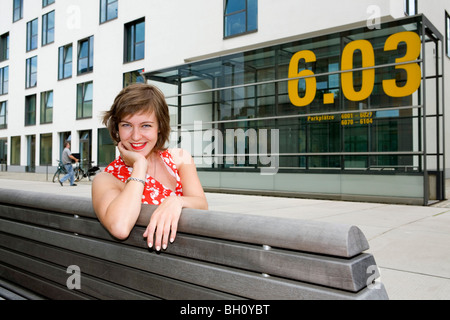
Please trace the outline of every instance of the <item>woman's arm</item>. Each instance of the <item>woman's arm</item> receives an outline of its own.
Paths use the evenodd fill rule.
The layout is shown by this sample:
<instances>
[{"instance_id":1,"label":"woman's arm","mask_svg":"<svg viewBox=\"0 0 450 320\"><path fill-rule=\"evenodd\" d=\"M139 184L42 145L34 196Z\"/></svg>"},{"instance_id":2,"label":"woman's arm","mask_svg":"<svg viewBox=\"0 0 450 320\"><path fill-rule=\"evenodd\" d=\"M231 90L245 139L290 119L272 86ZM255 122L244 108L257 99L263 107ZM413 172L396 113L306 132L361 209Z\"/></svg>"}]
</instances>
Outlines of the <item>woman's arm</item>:
<instances>
[{"instance_id":1,"label":"woman's arm","mask_svg":"<svg viewBox=\"0 0 450 320\"><path fill-rule=\"evenodd\" d=\"M92 198L94 210L103 226L115 237L119 239L126 239L134 226L139 216L141 209L141 202L144 185L138 181L132 180L125 184L109 173L101 173L95 176L92 186ZM147 168L147 163L146 158L142 157L133 159L131 163L133 168L133 171L131 176L145 181ZM119 149L122 155L129 156L130 152L127 152L119 142ZM129 157L126 161L130 162Z\"/></svg>"},{"instance_id":2,"label":"woman's arm","mask_svg":"<svg viewBox=\"0 0 450 320\"><path fill-rule=\"evenodd\" d=\"M147 242L149 247L155 246L156 250L164 249L168 246L168 241L173 242L176 236L178 224L182 208L191 208L207 210L208 208L207 200L200 182L194 162L191 156L187 151L180 149L171 150L172 157L177 167L181 181L183 190L183 196L174 196L166 198L162 203L155 211L152 216L143 237L147 237Z\"/></svg>"},{"instance_id":3,"label":"woman's arm","mask_svg":"<svg viewBox=\"0 0 450 320\"><path fill-rule=\"evenodd\" d=\"M204 191L200 181L194 161L190 153L185 150L181 149L172 149L171 152L174 161L178 169L179 175L182 183L183 191L183 207L190 208L206 210L208 209L208 205Z\"/></svg>"}]
</instances>

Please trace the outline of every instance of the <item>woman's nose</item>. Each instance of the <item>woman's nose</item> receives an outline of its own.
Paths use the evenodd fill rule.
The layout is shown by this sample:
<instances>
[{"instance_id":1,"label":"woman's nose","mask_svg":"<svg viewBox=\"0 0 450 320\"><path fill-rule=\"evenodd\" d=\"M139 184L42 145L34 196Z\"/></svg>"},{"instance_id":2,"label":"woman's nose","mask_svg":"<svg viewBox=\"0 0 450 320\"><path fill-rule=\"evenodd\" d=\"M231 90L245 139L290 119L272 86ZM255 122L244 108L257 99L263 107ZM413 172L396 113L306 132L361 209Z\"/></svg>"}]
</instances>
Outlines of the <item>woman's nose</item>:
<instances>
[{"instance_id":1,"label":"woman's nose","mask_svg":"<svg viewBox=\"0 0 450 320\"><path fill-rule=\"evenodd\" d=\"M138 141L141 137L140 131L139 128L133 128L132 134L132 138L134 141Z\"/></svg>"}]
</instances>

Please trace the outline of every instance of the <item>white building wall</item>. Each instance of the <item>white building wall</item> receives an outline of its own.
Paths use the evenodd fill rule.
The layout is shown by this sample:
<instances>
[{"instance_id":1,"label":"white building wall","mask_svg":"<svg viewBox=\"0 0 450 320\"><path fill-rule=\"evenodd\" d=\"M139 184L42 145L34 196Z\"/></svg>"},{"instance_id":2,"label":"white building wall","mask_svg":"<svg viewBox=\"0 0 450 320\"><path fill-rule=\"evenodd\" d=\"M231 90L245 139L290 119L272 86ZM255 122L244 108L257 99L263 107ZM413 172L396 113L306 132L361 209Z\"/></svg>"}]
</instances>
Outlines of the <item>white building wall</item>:
<instances>
[{"instance_id":1,"label":"white building wall","mask_svg":"<svg viewBox=\"0 0 450 320\"><path fill-rule=\"evenodd\" d=\"M0 0L0 35L10 32L10 59L0 63L0 68L9 65L9 94L0 96L0 101L8 100L8 128L0 131L0 138L7 138L10 146L10 136L21 136L21 166L27 166L27 135L36 135L36 165L39 166L39 134L53 133L53 159L59 159L59 132L72 131L72 152L78 152L78 131L92 129L92 159L97 162L97 129L103 127L100 120L102 111L107 110L122 87L123 73L140 69L150 71L216 56L318 35L351 28L375 21L379 17L381 21L404 17L404 0L329 0L309 1L287 0L258 0L258 32L223 40L223 0L119 0L118 19L99 25L99 0L58 0L44 9L40 0L24 0L23 19L12 24L12 0ZM123 63L124 24L145 16L146 48L145 60L129 63ZM94 106L92 119L76 120L76 84L93 80L93 96ZM78 48L78 40L94 35L94 72L80 76L76 76L76 55ZM433 0L433 6L429 1L419 0L419 12L425 14L443 34L445 29L445 11L450 12L449 0ZM73 76L69 79L58 81L58 47L73 43ZM53 124L39 124L40 92L54 89L54 103ZM55 31L55 42L46 46L41 46L42 28L42 15L55 9L56 26ZM38 84L36 88L25 89L25 59L38 55ZM35 18L39 18L39 44L37 49L26 53L26 23ZM37 125L28 127L24 126L25 95L36 94ZM444 57L446 79L450 74L450 58ZM450 102L450 90L445 90L447 106ZM450 157L446 158L446 167L450 169ZM446 126L450 129L450 121L447 115ZM450 138L445 149L450 150Z\"/></svg>"},{"instance_id":2,"label":"white building wall","mask_svg":"<svg viewBox=\"0 0 450 320\"><path fill-rule=\"evenodd\" d=\"M381 20L404 17L403 0L348 0L340 1L320 0L315 2L292 0L260 0L258 4L258 32L223 40L223 1L193 0L177 0L167 1L152 1L152 9L147 16L149 33L146 45L149 50L146 63L146 70L150 71L181 64L187 61L197 60L225 54L269 45L273 43L280 43L295 39L307 38L332 31L347 29L366 24L367 20L379 12ZM174 12L173 8L179 8L178 13ZM164 42L164 48L159 48Z\"/></svg>"}]
</instances>

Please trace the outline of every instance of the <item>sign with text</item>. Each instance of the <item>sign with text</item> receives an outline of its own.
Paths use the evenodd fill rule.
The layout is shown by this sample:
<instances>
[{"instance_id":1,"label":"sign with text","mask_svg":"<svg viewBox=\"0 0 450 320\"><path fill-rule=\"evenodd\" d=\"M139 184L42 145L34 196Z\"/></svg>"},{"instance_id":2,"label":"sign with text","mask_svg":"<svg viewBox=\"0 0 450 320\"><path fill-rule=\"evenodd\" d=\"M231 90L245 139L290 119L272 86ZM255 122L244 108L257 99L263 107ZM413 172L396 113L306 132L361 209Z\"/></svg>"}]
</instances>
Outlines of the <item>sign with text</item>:
<instances>
[{"instance_id":1,"label":"sign with text","mask_svg":"<svg viewBox=\"0 0 450 320\"><path fill-rule=\"evenodd\" d=\"M288 91L290 102L297 107L304 107L309 105L317 98L318 92L317 77L335 74L340 75L340 91L345 99L355 102L360 102L369 98L373 93L378 70L388 67L395 67L390 79L381 80L382 91L388 96L394 98L408 97L416 92L420 87L422 76L422 72L420 64L421 46L421 40L417 32L405 31L390 35L385 41L382 53L374 50L373 44L367 40L354 40L344 46L340 56L340 70L332 73L315 74L310 68L299 68L301 66L317 62L316 54L311 50L304 50L296 52L291 58L288 73ZM357 117L359 123L366 124L371 123L372 113L356 114L342 114L341 119L343 125L353 124ZM319 91L323 94L323 105L335 104L336 93ZM396 58L394 63L377 62L378 58L386 62L386 55L390 56L394 54L401 57ZM355 67L355 57L358 52L360 59L361 67ZM359 83L355 83L354 75L357 71L360 75ZM402 81L398 81L397 76L401 71ZM302 81L302 90L299 90L300 81Z\"/></svg>"}]
</instances>

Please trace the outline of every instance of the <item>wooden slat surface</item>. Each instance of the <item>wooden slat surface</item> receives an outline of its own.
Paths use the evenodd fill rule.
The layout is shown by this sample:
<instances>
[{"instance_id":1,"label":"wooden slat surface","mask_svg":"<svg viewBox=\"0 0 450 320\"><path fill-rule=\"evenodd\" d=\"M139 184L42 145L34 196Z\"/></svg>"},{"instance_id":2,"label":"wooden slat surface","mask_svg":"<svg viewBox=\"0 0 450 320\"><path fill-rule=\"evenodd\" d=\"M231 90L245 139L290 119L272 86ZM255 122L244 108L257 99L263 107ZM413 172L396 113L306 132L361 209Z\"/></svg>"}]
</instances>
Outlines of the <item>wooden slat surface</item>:
<instances>
[{"instance_id":1,"label":"wooden slat surface","mask_svg":"<svg viewBox=\"0 0 450 320\"><path fill-rule=\"evenodd\" d=\"M25 287L39 295L54 299L256 299L264 300L279 299L388 299L387 294L382 284L375 290L367 288L368 280L373 274L366 272L370 266L376 266L373 256L363 252L369 248L367 240L359 228L348 225L200 210L184 209L179 224L177 240L161 253L148 249L142 235L156 206L143 205L137 224L126 241L119 241L113 238L98 221L89 198L58 196L34 192L17 192L0 188L0 279ZM70 264L80 266L82 274L82 290L70 290L64 285L69 275L65 272Z\"/></svg>"},{"instance_id":2,"label":"wooden slat surface","mask_svg":"<svg viewBox=\"0 0 450 320\"><path fill-rule=\"evenodd\" d=\"M178 234L177 241L168 248L165 253L181 256L214 263L302 281L355 292L361 290L367 283L367 279L372 274L356 271L366 270L375 263L372 255L363 254L347 259L325 256L317 256L312 254L289 251L273 248L266 250L261 246L240 243L182 234ZM0 204L0 217L42 226L89 236L94 236L101 239L110 240L114 239L103 228L98 221L82 217L76 218L72 215L65 215L48 213L26 208L16 208ZM144 229L136 227L129 238L125 243L137 247L146 248L146 243L142 237Z\"/></svg>"},{"instance_id":3,"label":"wooden slat surface","mask_svg":"<svg viewBox=\"0 0 450 320\"><path fill-rule=\"evenodd\" d=\"M31 291L14 283L10 282L0 279L0 287L4 289L14 293L26 300L45 300L43 296L38 295Z\"/></svg>"},{"instance_id":4,"label":"wooden slat surface","mask_svg":"<svg viewBox=\"0 0 450 320\"><path fill-rule=\"evenodd\" d=\"M2 262L11 266L13 266L34 275L41 277L58 284L69 292L83 293L95 299L109 300L113 299L136 300L146 300L155 299L152 297L129 289L125 289L113 283L109 283L105 281L99 280L83 273L82 280L82 287L78 290L71 290L67 288L66 282L70 275L66 272L68 266L65 268L37 259L0 248L0 254L2 257Z\"/></svg>"},{"instance_id":5,"label":"wooden slat surface","mask_svg":"<svg viewBox=\"0 0 450 320\"><path fill-rule=\"evenodd\" d=\"M24 287L33 292L49 299L58 300L89 300L93 298L75 291L70 291L66 288L52 282L44 278L23 271L15 267L9 266L0 262L0 277L6 280L17 284Z\"/></svg>"},{"instance_id":6,"label":"wooden slat surface","mask_svg":"<svg viewBox=\"0 0 450 320\"><path fill-rule=\"evenodd\" d=\"M204 236L282 248L342 257L352 257L368 249L369 245L363 233L356 226L313 221L249 215L243 215L230 213L189 209L183 209L178 228L180 232ZM53 211L90 217L96 217L92 207L91 199L78 197L62 196L54 197L54 195L34 192L14 192L14 190L0 189L0 203L16 205L49 211ZM151 205L142 205L141 214L136 225L146 226L152 214L156 207Z\"/></svg>"},{"instance_id":7,"label":"wooden slat surface","mask_svg":"<svg viewBox=\"0 0 450 320\"><path fill-rule=\"evenodd\" d=\"M39 227L33 227L5 220L0 225L1 231L59 247L118 263L163 276L211 288L220 291L253 299L349 299L375 297L379 294L374 290L363 290L355 294L275 277L266 278L261 275L237 269L189 260L179 257L172 257L168 255L151 253L144 249L135 248L121 244L103 241L51 230L47 230Z\"/></svg>"},{"instance_id":8,"label":"wooden slat surface","mask_svg":"<svg viewBox=\"0 0 450 320\"><path fill-rule=\"evenodd\" d=\"M66 267L70 265L75 265L79 266L83 276L86 274L106 281L115 283L123 287L130 288L158 298L176 300L180 299L187 300L213 300L220 299L220 300L241 298L205 288L178 281L114 263L77 253L18 237L0 233L0 242L3 246L20 253Z\"/></svg>"}]
</instances>

